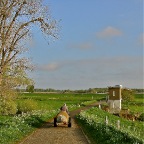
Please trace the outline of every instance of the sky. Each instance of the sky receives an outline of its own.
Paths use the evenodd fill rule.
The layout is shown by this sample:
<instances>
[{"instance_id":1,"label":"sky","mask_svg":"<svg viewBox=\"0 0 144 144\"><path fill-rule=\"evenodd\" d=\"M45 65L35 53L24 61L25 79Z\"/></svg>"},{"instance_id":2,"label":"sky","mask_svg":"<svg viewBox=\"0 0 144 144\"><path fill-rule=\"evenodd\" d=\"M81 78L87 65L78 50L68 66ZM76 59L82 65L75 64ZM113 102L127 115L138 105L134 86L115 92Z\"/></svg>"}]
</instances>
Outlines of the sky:
<instances>
[{"instance_id":1,"label":"sky","mask_svg":"<svg viewBox=\"0 0 144 144\"><path fill-rule=\"evenodd\" d=\"M143 0L44 0L44 2L49 8L52 18L57 20L60 31L59 32L59 40L52 40L48 43L39 30L35 29L34 33L35 37L35 45L30 49L28 53L35 68L33 72L29 73L29 75L35 82L35 88L49 88L65 90L65 89L69 89L73 90L105 87L117 85L122 85L123 87L134 88L143 88L144 81L143 74L143 50L144 38L143 23L144 19L143 14L144 12L143 7L144 5Z\"/></svg>"}]
</instances>

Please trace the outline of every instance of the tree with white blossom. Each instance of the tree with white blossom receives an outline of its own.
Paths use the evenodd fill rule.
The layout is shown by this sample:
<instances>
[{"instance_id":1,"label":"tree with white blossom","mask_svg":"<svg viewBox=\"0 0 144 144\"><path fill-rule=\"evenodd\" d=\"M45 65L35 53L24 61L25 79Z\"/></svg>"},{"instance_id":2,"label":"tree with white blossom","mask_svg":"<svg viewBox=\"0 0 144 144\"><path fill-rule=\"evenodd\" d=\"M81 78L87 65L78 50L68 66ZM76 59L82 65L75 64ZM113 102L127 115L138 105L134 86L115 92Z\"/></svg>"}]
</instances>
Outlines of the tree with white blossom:
<instances>
[{"instance_id":1,"label":"tree with white blossom","mask_svg":"<svg viewBox=\"0 0 144 144\"><path fill-rule=\"evenodd\" d=\"M14 88L24 85L28 85L32 83L32 80L28 78L26 71L32 69L32 65L29 62L28 58L22 57L21 53L23 53L27 50L26 46L28 42L32 37L32 32L31 28L35 25L37 25L45 36L49 38L54 38L54 39L58 37L58 32L57 21L51 18L49 10L47 6L43 4L43 0L0 0L0 109L2 104L9 100L12 100L13 96L15 95Z\"/></svg>"}]
</instances>

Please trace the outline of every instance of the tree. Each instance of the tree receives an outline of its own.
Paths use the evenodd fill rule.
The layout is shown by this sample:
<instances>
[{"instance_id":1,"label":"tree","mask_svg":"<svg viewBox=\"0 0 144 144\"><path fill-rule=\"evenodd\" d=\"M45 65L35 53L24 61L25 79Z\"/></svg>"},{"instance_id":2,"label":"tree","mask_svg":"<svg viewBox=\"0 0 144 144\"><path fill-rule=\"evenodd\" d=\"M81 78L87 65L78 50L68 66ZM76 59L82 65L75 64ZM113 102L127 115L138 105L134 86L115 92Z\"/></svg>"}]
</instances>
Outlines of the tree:
<instances>
[{"instance_id":1,"label":"tree","mask_svg":"<svg viewBox=\"0 0 144 144\"><path fill-rule=\"evenodd\" d=\"M122 99L124 102L128 102L133 100L134 98L134 91L133 91L129 89L122 89L121 96L122 94Z\"/></svg>"},{"instance_id":2,"label":"tree","mask_svg":"<svg viewBox=\"0 0 144 144\"><path fill-rule=\"evenodd\" d=\"M34 85L29 85L26 87L26 91L32 93L34 92Z\"/></svg>"},{"instance_id":3,"label":"tree","mask_svg":"<svg viewBox=\"0 0 144 144\"><path fill-rule=\"evenodd\" d=\"M95 88L89 88L88 91L90 93L96 93L96 92Z\"/></svg>"},{"instance_id":4,"label":"tree","mask_svg":"<svg viewBox=\"0 0 144 144\"><path fill-rule=\"evenodd\" d=\"M17 87L24 85L28 85L32 83L32 80L29 79L27 75L26 71L32 69L32 66L28 63L28 59L23 57L22 56L21 54L27 50L26 46L28 39L32 38L32 34L31 27L34 25L36 25L41 29L42 33L49 37L57 38L57 23L56 21L51 19L49 12L47 7L43 5L42 0L0 0L0 100L4 101L13 97L14 93L12 93L12 90Z\"/></svg>"}]
</instances>

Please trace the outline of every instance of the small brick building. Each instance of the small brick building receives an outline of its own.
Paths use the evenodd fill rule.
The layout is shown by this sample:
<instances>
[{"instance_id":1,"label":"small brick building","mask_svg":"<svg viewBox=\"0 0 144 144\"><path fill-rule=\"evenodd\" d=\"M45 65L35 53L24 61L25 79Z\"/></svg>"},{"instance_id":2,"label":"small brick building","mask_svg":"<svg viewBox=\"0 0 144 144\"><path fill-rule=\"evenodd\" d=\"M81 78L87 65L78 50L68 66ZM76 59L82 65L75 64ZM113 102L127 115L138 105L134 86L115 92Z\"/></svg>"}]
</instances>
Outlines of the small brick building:
<instances>
[{"instance_id":1,"label":"small brick building","mask_svg":"<svg viewBox=\"0 0 144 144\"><path fill-rule=\"evenodd\" d=\"M121 97L121 93L122 85L116 85L113 87L108 87L109 94L108 98L108 102L107 100L109 107L110 114L111 113L119 113L121 109L121 102L122 98Z\"/></svg>"}]
</instances>

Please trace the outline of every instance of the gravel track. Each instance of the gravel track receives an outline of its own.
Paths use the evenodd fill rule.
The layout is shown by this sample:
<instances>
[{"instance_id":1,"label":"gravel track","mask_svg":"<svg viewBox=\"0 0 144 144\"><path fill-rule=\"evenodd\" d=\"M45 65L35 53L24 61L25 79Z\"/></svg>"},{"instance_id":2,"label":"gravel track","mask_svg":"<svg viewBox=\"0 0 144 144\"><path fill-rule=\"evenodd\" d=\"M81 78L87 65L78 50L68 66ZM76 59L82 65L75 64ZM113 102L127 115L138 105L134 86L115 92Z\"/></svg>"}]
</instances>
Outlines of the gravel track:
<instances>
[{"instance_id":1,"label":"gravel track","mask_svg":"<svg viewBox=\"0 0 144 144\"><path fill-rule=\"evenodd\" d=\"M100 103L95 103L90 105L71 112L70 113L72 125L72 127L70 128L66 126L62 126L54 127L53 124L53 119L52 119L45 123L42 127L38 129L29 136L22 140L23 141L18 144L89 144L90 142L86 136L83 132L81 128L79 127L75 121L75 115L79 113L81 110L85 110L90 108L99 104Z\"/></svg>"}]
</instances>

